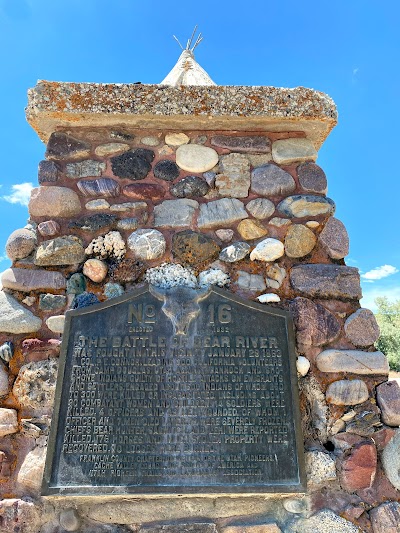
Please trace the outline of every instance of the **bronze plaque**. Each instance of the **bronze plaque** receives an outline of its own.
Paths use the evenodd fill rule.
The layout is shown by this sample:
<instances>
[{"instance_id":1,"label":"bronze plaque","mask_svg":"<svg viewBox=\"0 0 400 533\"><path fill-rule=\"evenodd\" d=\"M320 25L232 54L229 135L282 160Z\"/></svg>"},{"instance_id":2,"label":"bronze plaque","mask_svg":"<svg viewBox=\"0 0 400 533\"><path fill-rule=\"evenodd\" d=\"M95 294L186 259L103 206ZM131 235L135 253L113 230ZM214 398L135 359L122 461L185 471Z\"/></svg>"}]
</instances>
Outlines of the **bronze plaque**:
<instances>
[{"instance_id":1,"label":"bronze plaque","mask_svg":"<svg viewBox=\"0 0 400 533\"><path fill-rule=\"evenodd\" d=\"M150 286L142 288L106 302L67 313L60 363L55 406L44 479L43 494L95 495L100 494L295 492L304 490L303 443L301 437L292 322L288 313L239 298L227 291L214 288L201 290L182 288L164 290Z\"/></svg>"}]
</instances>

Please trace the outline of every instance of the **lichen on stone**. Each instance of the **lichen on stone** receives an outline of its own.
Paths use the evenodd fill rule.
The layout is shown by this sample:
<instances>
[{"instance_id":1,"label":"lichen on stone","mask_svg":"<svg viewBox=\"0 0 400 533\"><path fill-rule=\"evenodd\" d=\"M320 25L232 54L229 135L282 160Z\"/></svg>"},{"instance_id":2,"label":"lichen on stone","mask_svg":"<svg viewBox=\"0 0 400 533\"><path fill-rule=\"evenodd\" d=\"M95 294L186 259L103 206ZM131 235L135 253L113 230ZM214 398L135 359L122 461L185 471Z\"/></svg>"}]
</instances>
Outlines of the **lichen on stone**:
<instances>
[{"instance_id":1,"label":"lichen on stone","mask_svg":"<svg viewBox=\"0 0 400 533\"><path fill-rule=\"evenodd\" d=\"M197 279L192 269L186 268L179 264L169 263L162 263L160 266L148 269L145 275L145 280L149 283L158 287L165 288L169 288L179 286L194 288L197 286Z\"/></svg>"},{"instance_id":2,"label":"lichen on stone","mask_svg":"<svg viewBox=\"0 0 400 533\"><path fill-rule=\"evenodd\" d=\"M86 255L92 255L98 258L114 258L120 261L124 257L126 252L126 248L125 243L121 235L118 231L112 231L103 236L100 236L92 240L91 242L85 250Z\"/></svg>"}]
</instances>

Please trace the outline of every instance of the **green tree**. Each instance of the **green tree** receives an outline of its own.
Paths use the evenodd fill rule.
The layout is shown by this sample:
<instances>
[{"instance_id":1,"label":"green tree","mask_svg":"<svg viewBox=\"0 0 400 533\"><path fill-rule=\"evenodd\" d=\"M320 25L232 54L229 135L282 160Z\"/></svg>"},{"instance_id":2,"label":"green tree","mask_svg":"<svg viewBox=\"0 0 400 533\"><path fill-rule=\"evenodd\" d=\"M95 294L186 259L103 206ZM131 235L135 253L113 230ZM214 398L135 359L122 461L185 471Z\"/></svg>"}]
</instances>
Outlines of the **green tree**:
<instances>
[{"instance_id":1,"label":"green tree","mask_svg":"<svg viewBox=\"0 0 400 533\"><path fill-rule=\"evenodd\" d=\"M387 356L391 370L400 371L400 300L394 301L389 301L387 297L379 297L375 300L378 310L375 315L380 328L381 334L376 344L379 350L380 350Z\"/></svg>"}]
</instances>

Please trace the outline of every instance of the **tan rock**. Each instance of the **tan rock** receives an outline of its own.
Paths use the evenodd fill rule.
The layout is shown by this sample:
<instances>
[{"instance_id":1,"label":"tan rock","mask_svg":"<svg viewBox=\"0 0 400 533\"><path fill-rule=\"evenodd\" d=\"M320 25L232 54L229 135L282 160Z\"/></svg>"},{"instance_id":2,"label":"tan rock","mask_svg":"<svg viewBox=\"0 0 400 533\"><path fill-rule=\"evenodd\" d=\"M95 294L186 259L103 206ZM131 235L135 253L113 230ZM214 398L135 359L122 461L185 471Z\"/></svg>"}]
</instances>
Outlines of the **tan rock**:
<instances>
[{"instance_id":1,"label":"tan rock","mask_svg":"<svg viewBox=\"0 0 400 533\"><path fill-rule=\"evenodd\" d=\"M47 327L53 332L56 333L61 334L64 332L65 320L65 316L63 315L55 315L57 316L52 316L47 319L46 322Z\"/></svg>"},{"instance_id":2,"label":"tan rock","mask_svg":"<svg viewBox=\"0 0 400 533\"><path fill-rule=\"evenodd\" d=\"M308 484L311 486L325 484L330 481L334 481L337 478L335 462L328 454L320 451L311 451L305 453L305 462Z\"/></svg>"},{"instance_id":3,"label":"tan rock","mask_svg":"<svg viewBox=\"0 0 400 533\"><path fill-rule=\"evenodd\" d=\"M41 186L32 190L31 197L28 208L29 210L29 214L34 217L58 217L63 218L75 216L81 212L81 206L79 198L76 192L66 187L48 186Z\"/></svg>"},{"instance_id":4,"label":"tan rock","mask_svg":"<svg viewBox=\"0 0 400 533\"><path fill-rule=\"evenodd\" d=\"M13 393L19 403L26 408L31 408L38 411L44 409L52 408L54 401L56 380L58 367L58 360L51 357L51 359L40 361L35 361L22 366L19 372L13 388Z\"/></svg>"},{"instance_id":5,"label":"tan rock","mask_svg":"<svg viewBox=\"0 0 400 533\"><path fill-rule=\"evenodd\" d=\"M183 145L179 146L176 152L176 163L180 168L189 172L205 172L212 169L218 162L218 154L214 149L199 145L191 144L189 145Z\"/></svg>"},{"instance_id":6,"label":"tan rock","mask_svg":"<svg viewBox=\"0 0 400 533\"><path fill-rule=\"evenodd\" d=\"M22 465L17 477L17 482L19 486L30 493L38 494L39 495L41 487L46 457L46 448L38 446L28 453Z\"/></svg>"},{"instance_id":7,"label":"tan rock","mask_svg":"<svg viewBox=\"0 0 400 533\"><path fill-rule=\"evenodd\" d=\"M95 150L95 154L100 157L106 157L110 155L115 155L120 154L130 149L130 145L123 143L108 143L98 146Z\"/></svg>"},{"instance_id":8,"label":"tan rock","mask_svg":"<svg viewBox=\"0 0 400 533\"><path fill-rule=\"evenodd\" d=\"M309 221L305 224L308 228L313 229L314 229L320 226L320 223L316 221Z\"/></svg>"},{"instance_id":9,"label":"tan rock","mask_svg":"<svg viewBox=\"0 0 400 533\"><path fill-rule=\"evenodd\" d=\"M96 283L100 283L104 280L106 276L108 271L108 267L106 263L98 259L88 259L83 266L83 274L91 280Z\"/></svg>"},{"instance_id":10,"label":"tan rock","mask_svg":"<svg viewBox=\"0 0 400 533\"><path fill-rule=\"evenodd\" d=\"M312 161L316 160L318 154L310 140L301 138L289 138L291 139L276 140L272 146L272 156L274 161L278 164L285 164L287 165L295 162Z\"/></svg>"},{"instance_id":11,"label":"tan rock","mask_svg":"<svg viewBox=\"0 0 400 533\"><path fill-rule=\"evenodd\" d=\"M163 145L162 147L158 149L158 152L160 156L167 156L173 154L174 152L173 148L167 145Z\"/></svg>"},{"instance_id":12,"label":"tan rock","mask_svg":"<svg viewBox=\"0 0 400 533\"><path fill-rule=\"evenodd\" d=\"M188 144L190 140L188 136L186 134L182 133L170 133L165 136L165 143L168 145L176 147L183 145Z\"/></svg>"},{"instance_id":13,"label":"tan rock","mask_svg":"<svg viewBox=\"0 0 400 533\"><path fill-rule=\"evenodd\" d=\"M369 397L368 389L364 381L355 379L356 380L339 380L334 382L329 385L326 394L327 402L336 405L356 405L365 402Z\"/></svg>"},{"instance_id":14,"label":"tan rock","mask_svg":"<svg viewBox=\"0 0 400 533\"><path fill-rule=\"evenodd\" d=\"M110 208L110 204L104 199L96 199L90 201L85 204L86 209L94 211L99 210L105 210Z\"/></svg>"},{"instance_id":15,"label":"tan rock","mask_svg":"<svg viewBox=\"0 0 400 533\"><path fill-rule=\"evenodd\" d=\"M157 137L151 136L147 136L140 139L141 144L148 146L158 146L160 143L159 139Z\"/></svg>"},{"instance_id":16,"label":"tan rock","mask_svg":"<svg viewBox=\"0 0 400 533\"><path fill-rule=\"evenodd\" d=\"M244 154L234 153L226 155L220 157L220 174L217 175L215 181L215 186L221 196L237 198L247 198L250 185L250 165L247 158Z\"/></svg>"},{"instance_id":17,"label":"tan rock","mask_svg":"<svg viewBox=\"0 0 400 533\"><path fill-rule=\"evenodd\" d=\"M317 239L313 232L304 225L297 224L293 224L287 231L285 239L285 251L287 256L293 258L299 258L309 254L315 246Z\"/></svg>"},{"instance_id":18,"label":"tan rock","mask_svg":"<svg viewBox=\"0 0 400 533\"><path fill-rule=\"evenodd\" d=\"M269 224L274 226L277 227L289 226L292 223L291 220L277 217L273 217L269 222Z\"/></svg>"},{"instance_id":19,"label":"tan rock","mask_svg":"<svg viewBox=\"0 0 400 533\"><path fill-rule=\"evenodd\" d=\"M268 231L260 222L247 219L241 221L238 225L238 231L243 239L247 240L251 240L260 238L268 234Z\"/></svg>"},{"instance_id":20,"label":"tan rock","mask_svg":"<svg viewBox=\"0 0 400 533\"><path fill-rule=\"evenodd\" d=\"M225 527L221 529L222 533L281 533L282 531L276 523L267 523L269 524L249 525L244 524L240 525L232 525Z\"/></svg>"},{"instance_id":21,"label":"tan rock","mask_svg":"<svg viewBox=\"0 0 400 533\"><path fill-rule=\"evenodd\" d=\"M48 266L69 265L79 263L83 261L85 257L85 253L80 239L73 235L67 235L62 237L58 237L54 239L45 241L38 247L35 254L34 263L39 266Z\"/></svg>"},{"instance_id":22,"label":"tan rock","mask_svg":"<svg viewBox=\"0 0 400 533\"><path fill-rule=\"evenodd\" d=\"M13 409L0 408L0 437L3 437L7 435L16 433L18 430L18 424L17 411Z\"/></svg>"}]
</instances>

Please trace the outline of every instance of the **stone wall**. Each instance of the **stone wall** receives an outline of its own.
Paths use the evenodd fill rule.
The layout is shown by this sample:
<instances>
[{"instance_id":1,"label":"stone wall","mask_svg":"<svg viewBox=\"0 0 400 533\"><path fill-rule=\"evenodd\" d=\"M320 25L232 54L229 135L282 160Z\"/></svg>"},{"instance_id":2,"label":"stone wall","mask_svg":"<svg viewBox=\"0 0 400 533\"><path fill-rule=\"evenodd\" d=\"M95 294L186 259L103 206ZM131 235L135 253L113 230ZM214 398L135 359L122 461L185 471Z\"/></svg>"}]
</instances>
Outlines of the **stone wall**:
<instances>
[{"instance_id":1,"label":"stone wall","mask_svg":"<svg viewBox=\"0 0 400 533\"><path fill-rule=\"evenodd\" d=\"M349 245L346 229L334 215L335 203L327 197L327 176L315 162L317 153L312 142L301 132L164 131L127 128L76 128L55 132L50 136L44 161L39 164L39 187L32 191L29 225L10 234L6 251L14 264L2 274L0 298L0 490L0 531L53 533L65 531L100 532L220 532L224 533L396 531L400 522L400 431L400 389L396 382L387 382L388 366L385 357L373 347L379 333L373 314L359 305L361 294L358 270L344 265ZM216 284L243 297L291 311L295 321L298 377L309 492L303 495L155 497L128 499L40 498L40 488L53 403L59 351L65 311L113 298L146 282L165 287L176 285L199 286Z\"/></svg>"}]
</instances>

